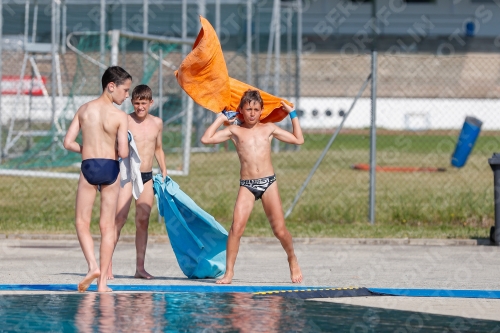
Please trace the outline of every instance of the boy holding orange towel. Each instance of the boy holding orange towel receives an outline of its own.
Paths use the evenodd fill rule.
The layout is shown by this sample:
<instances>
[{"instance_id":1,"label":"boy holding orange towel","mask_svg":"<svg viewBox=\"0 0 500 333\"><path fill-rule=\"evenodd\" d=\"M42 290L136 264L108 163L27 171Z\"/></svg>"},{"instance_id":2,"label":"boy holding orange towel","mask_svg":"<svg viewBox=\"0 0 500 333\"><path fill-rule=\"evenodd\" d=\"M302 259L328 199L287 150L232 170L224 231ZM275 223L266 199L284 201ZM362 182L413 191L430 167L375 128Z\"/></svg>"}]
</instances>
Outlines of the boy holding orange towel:
<instances>
[{"instance_id":1,"label":"boy holding orange towel","mask_svg":"<svg viewBox=\"0 0 500 333\"><path fill-rule=\"evenodd\" d=\"M300 283L303 279L297 258L294 252L292 237L286 228L281 201L271 160L271 141L273 137L286 143L303 145L304 140L301 128L295 111L286 103L281 102L282 110L288 114L292 120L293 132L291 133L282 129L271 122L267 123L260 123L263 107L263 100L258 90L247 90L242 96L238 109L244 120L241 126L230 126L218 131L219 127L226 121L234 123L235 119L230 120L225 114L221 114L207 129L201 140L203 144L216 144L224 142L230 139L234 142L240 162L240 186L233 214L233 221L229 234L227 244L226 272L223 278L217 281L218 284L230 284L234 275L234 267L241 238L255 202L261 198L264 210L272 227L274 235L278 238L287 254L292 283Z\"/></svg>"}]
</instances>

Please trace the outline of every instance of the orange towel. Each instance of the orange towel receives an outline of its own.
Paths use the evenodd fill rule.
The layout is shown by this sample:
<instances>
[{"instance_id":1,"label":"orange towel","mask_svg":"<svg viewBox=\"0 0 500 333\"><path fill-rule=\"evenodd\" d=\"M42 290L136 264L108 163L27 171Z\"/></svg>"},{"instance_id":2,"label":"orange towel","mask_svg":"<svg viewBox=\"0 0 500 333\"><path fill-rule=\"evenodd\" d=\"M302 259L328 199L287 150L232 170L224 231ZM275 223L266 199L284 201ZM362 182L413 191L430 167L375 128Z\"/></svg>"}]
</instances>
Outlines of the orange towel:
<instances>
[{"instance_id":1,"label":"orange towel","mask_svg":"<svg viewBox=\"0 0 500 333\"><path fill-rule=\"evenodd\" d=\"M288 114L281 107L280 100L292 106L290 102L272 95L238 80L229 77L221 46L215 31L209 22L204 18L200 16L200 19L202 27L193 46L192 50L186 57L181 64L179 68L175 73L178 83L187 94L197 103L203 107L216 113L219 113L225 110L232 111L238 111L239 102L244 92L249 89L259 90L264 103L264 107L260 120L263 122L278 122L284 119Z\"/></svg>"}]
</instances>

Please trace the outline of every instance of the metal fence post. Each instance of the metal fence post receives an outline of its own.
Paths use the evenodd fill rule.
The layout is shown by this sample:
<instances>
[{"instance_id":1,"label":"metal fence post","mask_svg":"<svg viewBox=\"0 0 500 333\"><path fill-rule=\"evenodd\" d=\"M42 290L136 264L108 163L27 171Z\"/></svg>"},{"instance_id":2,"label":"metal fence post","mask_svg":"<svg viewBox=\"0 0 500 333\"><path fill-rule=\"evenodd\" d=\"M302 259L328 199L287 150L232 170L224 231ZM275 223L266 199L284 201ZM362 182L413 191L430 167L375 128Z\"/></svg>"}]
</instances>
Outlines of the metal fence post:
<instances>
[{"instance_id":1,"label":"metal fence post","mask_svg":"<svg viewBox=\"0 0 500 333\"><path fill-rule=\"evenodd\" d=\"M101 14L100 21L100 61L103 65L104 64L106 63L105 58L105 35L106 13L106 0L101 0L100 3L100 16ZM105 71L101 67L100 72L101 77Z\"/></svg>"},{"instance_id":2,"label":"metal fence post","mask_svg":"<svg viewBox=\"0 0 500 333\"><path fill-rule=\"evenodd\" d=\"M370 141L370 171L369 206L369 220L372 225L375 223L375 216L376 214L375 210L376 178L376 113L377 79L377 31L372 28L372 36L373 40L371 58L371 75L372 79L371 90L371 118ZM372 5L372 25L377 25L377 18L376 14L377 10L377 5L376 0L373 0Z\"/></svg>"},{"instance_id":3,"label":"metal fence post","mask_svg":"<svg viewBox=\"0 0 500 333\"><path fill-rule=\"evenodd\" d=\"M149 22L149 5L148 0L144 0L143 5L143 32L146 36L149 32L148 30ZM144 78L144 74L147 72L148 62L148 41L144 40L143 43L143 76Z\"/></svg>"},{"instance_id":4,"label":"metal fence post","mask_svg":"<svg viewBox=\"0 0 500 333\"><path fill-rule=\"evenodd\" d=\"M247 77L246 79L248 84L252 85L252 2L251 0L247 0L247 20L247 24L246 28L247 28L246 36L247 66L246 71Z\"/></svg>"},{"instance_id":5,"label":"metal fence post","mask_svg":"<svg viewBox=\"0 0 500 333\"><path fill-rule=\"evenodd\" d=\"M372 54L372 67L371 106L371 119L370 142L370 179L369 202L369 219L371 224L375 224L375 200L376 178L376 109L377 67L377 51L373 49Z\"/></svg>"},{"instance_id":6,"label":"metal fence post","mask_svg":"<svg viewBox=\"0 0 500 333\"><path fill-rule=\"evenodd\" d=\"M51 13L52 11L51 23L52 29L51 33L52 41L51 51L52 57L51 61L52 66L51 71L51 91L52 111L51 124L53 125L55 121L56 109L56 96L57 86L56 63L56 58L58 50L58 42L59 40L56 34L56 18L57 4L53 0L52 5ZM20 79L23 80L22 76Z\"/></svg>"},{"instance_id":7,"label":"metal fence post","mask_svg":"<svg viewBox=\"0 0 500 333\"><path fill-rule=\"evenodd\" d=\"M1 81L2 73L2 51L3 37L2 39L3 31L3 0L0 0L0 79ZM2 125L3 125L2 118L2 110L3 112L2 103L2 95L0 90L0 164L2 163L3 151L2 144L3 140L3 136Z\"/></svg>"}]
</instances>

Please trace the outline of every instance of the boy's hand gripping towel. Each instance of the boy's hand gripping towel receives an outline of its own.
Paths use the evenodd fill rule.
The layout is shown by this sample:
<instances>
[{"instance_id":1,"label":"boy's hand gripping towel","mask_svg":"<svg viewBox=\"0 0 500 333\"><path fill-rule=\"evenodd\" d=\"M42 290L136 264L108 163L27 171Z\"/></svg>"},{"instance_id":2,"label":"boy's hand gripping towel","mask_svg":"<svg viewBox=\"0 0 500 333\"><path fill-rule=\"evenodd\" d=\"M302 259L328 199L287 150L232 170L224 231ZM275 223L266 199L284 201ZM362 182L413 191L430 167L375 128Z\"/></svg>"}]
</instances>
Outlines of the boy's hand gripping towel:
<instances>
[{"instance_id":1,"label":"boy's hand gripping towel","mask_svg":"<svg viewBox=\"0 0 500 333\"><path fill-rule=\"evenodd\" d=\"M178 184L167 176L165 181L159 173L153 177L153 185L159 212L164 218L167 231L172 247L179 265L184 274L189 278L214 278L225 274L227 232L214 218L202 209L188 196L180 189Z\"/></svg>"},{"instance_id":2,"label":"boy's hand gripping towel","mask_svg":"<svg viewBox=\"0 0 500 333\"><path fill-rule=\"evenodd\" d=\"M181 64L179 68L175 73L178 83L194 101L203 107L216 113L224 111L238 111L239 102L244 92L250 89L255 90L259 90L264 103L262 114L260 120L262 122L278 122L284 119L288 114L281 107L280 103L282 100L289 105L292 106L290 102L267 93L240 81L234 79L229 76L220 43L214 29L206 19L200 16L200 19L202 27L190 53L186 57Z\"/></svg>"}]
</instances>

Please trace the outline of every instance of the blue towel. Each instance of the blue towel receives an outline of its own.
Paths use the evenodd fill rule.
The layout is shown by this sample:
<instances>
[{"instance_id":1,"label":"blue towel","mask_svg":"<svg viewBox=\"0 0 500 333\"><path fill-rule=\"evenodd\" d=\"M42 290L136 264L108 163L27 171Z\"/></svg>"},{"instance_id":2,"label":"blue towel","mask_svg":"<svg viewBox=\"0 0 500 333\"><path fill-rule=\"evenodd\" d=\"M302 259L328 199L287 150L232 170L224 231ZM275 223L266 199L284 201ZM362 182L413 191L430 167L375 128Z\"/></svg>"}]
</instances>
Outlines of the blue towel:
<instances>
[{"instance_id":1,"label":"blue towel","mask_svg":"<svg viewBox=\"0 0 500 333\"><path fill-rule=\"evenodd\" d=\"M174 252L179 265L184 274L189 278L214 278L225 274L227 232L213 217L202 209L187 195L180 189L177 183L167 176L165 181L159 173L153 177L153 185L159 212L164 218L167 232Z\"/></svg>"}]
</instances>

